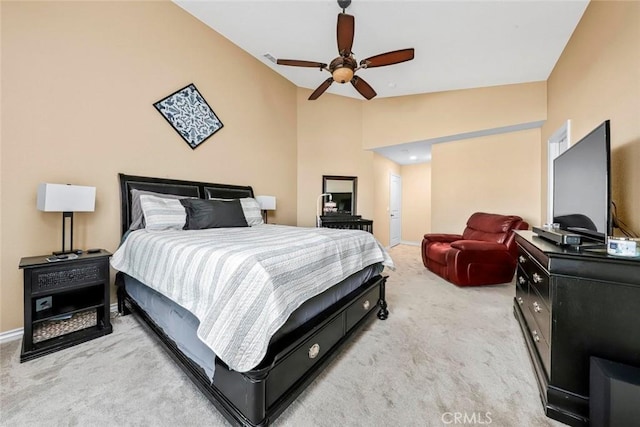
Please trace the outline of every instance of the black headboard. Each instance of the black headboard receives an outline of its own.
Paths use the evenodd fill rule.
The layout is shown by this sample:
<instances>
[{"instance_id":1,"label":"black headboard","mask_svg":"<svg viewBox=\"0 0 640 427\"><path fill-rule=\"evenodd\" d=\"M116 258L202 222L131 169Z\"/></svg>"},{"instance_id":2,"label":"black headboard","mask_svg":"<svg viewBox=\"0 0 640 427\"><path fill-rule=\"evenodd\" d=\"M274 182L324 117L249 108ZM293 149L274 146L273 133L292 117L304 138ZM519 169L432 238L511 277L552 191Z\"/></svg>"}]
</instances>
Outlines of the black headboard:
<instances>
[{"instance_id":1,"label":"black headboard","mask_svg":"<svg viewBox=\"0 0 640 427\"><path fill-rule=\"evenodd\" d=\"M135 189L167 194L174 194L200 198L204 199L213 198L235 198L254 197L252 186L243 186L201 182L170 179L127 175L119 173L120 186L121 208L121 230L123 235L127 232L131 223L131 190Z\"/></svg>"}]
</instances>

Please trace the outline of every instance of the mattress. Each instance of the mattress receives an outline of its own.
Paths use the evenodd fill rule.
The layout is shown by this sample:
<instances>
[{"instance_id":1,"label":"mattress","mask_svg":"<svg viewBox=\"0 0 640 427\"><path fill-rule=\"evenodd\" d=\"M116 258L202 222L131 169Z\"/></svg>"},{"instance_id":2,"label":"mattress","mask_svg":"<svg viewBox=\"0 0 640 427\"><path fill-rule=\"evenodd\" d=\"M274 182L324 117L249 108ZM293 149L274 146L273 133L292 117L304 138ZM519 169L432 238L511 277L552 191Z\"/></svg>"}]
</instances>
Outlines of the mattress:
<instances>
[{"instance_id":1,"label":"mattress","mask_svg":"<svg viewBox=\"0 0 640 427\"><path fill-rule=\"evenodd\" d=\"M172 339L183 353L204 370L208 378L212 380L215 372L215 354L197 335L198 319L190 312L161 294L128 275L124 275L126 291L130 296L164 332L168 336ZM293 312L271 339L270 346L277 346L280 342L285 341L292 332L355 290L368 280L382 272L383 268L382 263L375 263L353 274L342 281L304 303Z\"/></svg>"},{"instance_id":2,"label":"mattress","mask_svg":"<svg viewBox=\"0 0 640 427\"><path fill-rule=\"evenodd\" d=\"M199 321L198 336L233 370L243 372L253 369L264 359L271 338L300 305L369 265L380 263L393 269L393 262L379 242L369 233L357 230L342 230L271 225L262 225L251 227L217 228L196 230L132 231L111 258L111 267L141 281L194 314Z\"/></svg>"}]
</instances>

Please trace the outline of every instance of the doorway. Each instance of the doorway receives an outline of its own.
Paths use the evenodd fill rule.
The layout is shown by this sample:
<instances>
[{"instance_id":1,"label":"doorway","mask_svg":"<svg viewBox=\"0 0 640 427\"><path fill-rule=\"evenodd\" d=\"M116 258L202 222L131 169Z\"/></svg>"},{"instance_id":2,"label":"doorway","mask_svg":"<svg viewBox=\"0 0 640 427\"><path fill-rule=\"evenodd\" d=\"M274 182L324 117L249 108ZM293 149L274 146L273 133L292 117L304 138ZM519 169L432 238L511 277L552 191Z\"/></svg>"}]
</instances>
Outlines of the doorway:
<instances>
[{"instance_id":1,"label":"doorway","mask_svg":"<svg viewBox=\"0 0 640 427\"><path fill-rule=\"evenodd\" d=\"M401 214L402 194L402 181L400 175L390 174L390 187L389 210L390 235L389 242L389 246L393 247L401 242L401 228L402 218Z\"/></svg>"},{"instance_id":2,"label":"doorway","mask_svg":"<svg viewBox=\"0 0 640 427\"><path fill-rule=\"evenodd\" d=\"M561 154L568 149L570 142L570 120L567 120L559 129L555 131L548 140L547 152L548 156L547 179L547 223L549 224L553 223L553 200L554 178L554 160Z\"/></svg>"}]
</instances>

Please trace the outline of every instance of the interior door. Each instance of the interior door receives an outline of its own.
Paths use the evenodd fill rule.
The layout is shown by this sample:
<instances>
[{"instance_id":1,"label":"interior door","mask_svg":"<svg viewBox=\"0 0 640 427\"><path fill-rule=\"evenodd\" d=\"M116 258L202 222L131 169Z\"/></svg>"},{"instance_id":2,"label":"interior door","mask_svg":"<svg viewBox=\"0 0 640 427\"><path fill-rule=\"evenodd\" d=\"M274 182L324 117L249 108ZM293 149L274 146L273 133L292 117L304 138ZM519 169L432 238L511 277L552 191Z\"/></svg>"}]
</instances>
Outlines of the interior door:
<instances>
[{"instance_id":1,"label":"interior door","mask_svg":"<svg viewBox=\"0 0 640 427\"><path fill-rule=\"evenodd\" d=\"M389 244L391 247L401 243L401 210L402 184L401 177L390 173L390 200L389 204L390 226L390 240Z\"/></svg>"}]
</instances>

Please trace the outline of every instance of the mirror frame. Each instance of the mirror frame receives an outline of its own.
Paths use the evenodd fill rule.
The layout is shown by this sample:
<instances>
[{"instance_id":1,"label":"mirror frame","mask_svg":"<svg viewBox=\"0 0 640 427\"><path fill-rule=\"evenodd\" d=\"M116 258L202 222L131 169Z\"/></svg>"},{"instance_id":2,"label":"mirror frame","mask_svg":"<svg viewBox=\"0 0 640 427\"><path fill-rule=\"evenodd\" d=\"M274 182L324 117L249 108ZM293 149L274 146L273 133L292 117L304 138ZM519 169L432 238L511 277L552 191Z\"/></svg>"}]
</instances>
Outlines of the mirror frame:
<instances>
[{"instance_id":1,"label":"mirror frame","mask_svg":"<svg viewBox=\"0 0 640 427\"><path fill-rule=\"evenodd\" d=\"M343 176L327 175L323 175L322 188L322 194L327 193L326 189L328 180L332 180L351 181L353 185L353 191L351 211L351 215L357 215L356 209L357 209L357 176Z\"/></svg>"}]
</instances>

